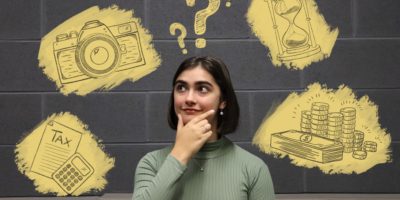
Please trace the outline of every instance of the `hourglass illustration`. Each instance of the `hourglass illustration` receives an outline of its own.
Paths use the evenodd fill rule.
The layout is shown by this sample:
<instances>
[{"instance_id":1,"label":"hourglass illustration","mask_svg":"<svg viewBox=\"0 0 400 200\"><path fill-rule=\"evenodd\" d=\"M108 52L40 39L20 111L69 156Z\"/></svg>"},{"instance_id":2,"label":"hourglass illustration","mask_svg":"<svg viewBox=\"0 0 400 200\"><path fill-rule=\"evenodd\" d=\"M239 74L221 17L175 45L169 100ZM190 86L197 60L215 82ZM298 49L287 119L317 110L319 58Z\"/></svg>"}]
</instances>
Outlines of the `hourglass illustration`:
<instances>
[{"instance_id":1,"label":"hourglass illustration","mask_svg":"<svg viewBox=\"0 0 400 200\"><path fill-rule=\"evenodd\" d=\"M311 56L320 52L321 50L320 46L316 43L313 30L311 24L311 19L308 12L306 0L265 0L268 4L269 11L272 19L273 27L277 43L278 49L278 56L277 56L280 61L289 61L304 58ZM277 23L276 17L278 16L284 19L288 22L288 26L281 38ZM295 23L295 19L298 17L300 12L304 12L307 26L306 28L302 27Z\"/></svg>"}]
</instances>

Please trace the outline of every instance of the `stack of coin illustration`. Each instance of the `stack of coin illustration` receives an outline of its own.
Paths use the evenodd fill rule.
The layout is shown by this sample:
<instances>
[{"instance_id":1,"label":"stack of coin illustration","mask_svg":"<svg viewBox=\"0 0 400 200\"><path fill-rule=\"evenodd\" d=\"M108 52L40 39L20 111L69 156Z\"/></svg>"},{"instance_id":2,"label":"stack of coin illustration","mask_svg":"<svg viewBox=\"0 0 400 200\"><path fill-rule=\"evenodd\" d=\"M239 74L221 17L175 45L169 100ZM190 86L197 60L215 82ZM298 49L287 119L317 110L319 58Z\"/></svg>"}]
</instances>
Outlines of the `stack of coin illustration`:
<instances>
[{"instance_id":1,"label":"stack of coin illustration","mask_svg":"<svg viewBox=\"0 0 400 200\"><path fill-rule=\"evenodd\" d=\"M365 141L364 144L364 150L368 152L376 152L377 150L377 143L372 141Z\"/></svg>"},{"instance_id":2,"label":"stack of coin illustration","mask_svg":"<svg viewBox=\"0 0 400 200\"><path fill-rule=\"evenodd\" d=\"M301 131L304 132L311 133L311 111L307 110L303 111L302 110L301 117Z\"/></svg>"},{"instance_id":3,"label":"stack of coin illustration","mask_svg":"<svg viewBox=\"0 0 400 200\"><path fill-rule=\"evenodd\" d=\"M333 112L335 113L329 113L328 116L328 133L327 137L334 140L339 141L339 139L342 134L343 115L342 114L338 112ZM361 144L362 146L362 143Z\"/></svg>"},{"instance_id":4,"label":"stack of coin illustration","mask_svg":"<svg viewBox=\"0 0 400 200\"><path fill-rule=\"evenodd\" d=\"M354 134L353 149L355 151L361 151L363 148L364 135L364 133L360 131L356 130L355 130Z\"/></svg>"},{"instance_id":5,"label":"stack of coin illustration","mask_svg":"<svg viewBox=\"0 0 400 200\"><path fill-rule=\"evenodd\" d=\"M340 139L344 147L344 153L349 153L353 152L353 144L356 119L356 112L355 108L347 107L340 109L340 114L341 112L343 116L342 133L341 137Z\"/></svg>"},{"instance_id":6,"label":"stack of coin illustration","mask_svg":"<svg viewBox=\"0 0 400 200\"><path fill-rule=\"evenodd\" d=\"M357 150L353 152L352 157L356 159L363 160L367 157L367 152L362 150Z\"/></svg>"},{"instance_id":7,"label":"stack of coin illustration","mask_svg":"<svg viewBox=\"0 0 400 200\"><path fill-rule=\"evenodd\" d=\"M327 138L328 128L328 112L329 106L327 103L319 102L314 102L313 104L312 102L311 115L311 133Z\"/></svg>"}]
</instances>

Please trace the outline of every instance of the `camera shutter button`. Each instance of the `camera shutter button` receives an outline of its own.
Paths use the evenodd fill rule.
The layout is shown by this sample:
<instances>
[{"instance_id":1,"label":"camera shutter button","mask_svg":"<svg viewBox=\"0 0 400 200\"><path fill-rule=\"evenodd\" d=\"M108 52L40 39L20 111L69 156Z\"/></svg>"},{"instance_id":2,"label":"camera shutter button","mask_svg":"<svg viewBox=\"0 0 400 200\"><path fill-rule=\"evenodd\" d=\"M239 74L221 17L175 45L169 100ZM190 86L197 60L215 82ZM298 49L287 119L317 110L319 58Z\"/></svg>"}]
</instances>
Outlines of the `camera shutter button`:
<instances>
[{"instance_id":1,"label":"camera shutter button","mask_svg":"<svg viewBox=\"0 0 400 200\"><path fill-rule=\"evenodd\" d=\"M57 42L64 41L68 39L68 34L64 33L65 34L61 34L56 36L56 40Z\"/></svg>"}]
</instances>

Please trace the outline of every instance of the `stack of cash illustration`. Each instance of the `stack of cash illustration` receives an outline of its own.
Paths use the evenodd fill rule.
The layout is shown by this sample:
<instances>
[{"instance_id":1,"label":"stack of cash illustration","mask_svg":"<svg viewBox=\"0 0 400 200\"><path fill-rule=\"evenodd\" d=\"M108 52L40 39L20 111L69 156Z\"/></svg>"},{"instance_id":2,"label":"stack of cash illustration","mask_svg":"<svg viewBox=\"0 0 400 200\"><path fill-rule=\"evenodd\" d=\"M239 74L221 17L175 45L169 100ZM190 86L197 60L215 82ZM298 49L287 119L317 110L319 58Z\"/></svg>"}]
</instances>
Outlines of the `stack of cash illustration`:
<instances>
[{"instance_id":1,"label":"stack of cash illustration","mask_svg":"<svg viewBox=\"0 0 400 200\"><path fill-rule=\"evenodd\" d=\"M317 162L323 163L327 163L344 159L343 158L343 147L341 143L312 134L298 131L294 130L288 130L288 131L277 133L271 134L271 147L275 149L279 150L298 157Z\"/></svg>"},{"instance_id":2,"label":"stack of cash illustration","mask_svg":"<svg viewBox=\"0 0 400 200\"><path fill-rule=\"evenodd\" d=\"M327 137L328 129L328 122L329 104L321 102L314 102L313 104L312 102L311 115L311 133L318 135L322 137Z\"/></svg>"},{"instance_id":3,"label":"stack of cash illustration","mask_svg":"<svg viewBox=\"0 0 400 200\"><path fill-rule=\"evenodd\" d=\"M355 130L356 126L356 109L352 107L345 107L340 109L340 112L329 112L329 104L322 102L313 102L311 106L311 110L303 110L301 113L301 120L300 131L286 131L285 134L279 133L273 134L271 137L271 147L288 153L294 155L310 160L323 163L342 159L343 153L352 153L352 158L362 160L366 159L368 152L377 152L377 143L372 141L365 141L365 135L363 131ZM325 144L339 144L341 147L335 146L334 150L326 148ZM302 138L297 140L292 138L290 138L297 134L301 134ZM317 149L323 147L326 149ZM311 146L314 144L320 147L315 146Z\"/></svg>"},{"instance_id":4,"label":"stack of cash illustration","mask_svg":"<svg viewBox=\"0 0 400 200\"><path fill-rule=\"evenodd\" d=\"M372 141L365 141L364 144L364 150L368 152L376 152L377 150L377 143Z\"/></svg>"},{"instance_id":5,"label":"stack of cash illustration","mask_svg":"<svg viewBox=\"0 0 400 200\"><path fill-rule=\"evenodd\" d=\"M353 149L355 151L359 151L363 150L363 146L361 145L363 145L364 137L364 133L360 131L356 130L355 130L354 134Z\"/></svg>"},{"instance_id":6,"label":"stack of cash illustration","mask_svg":"<svg viewBox=\"0 0 400 200\"><path fill-rule=\"evenodd\" d=\"M342 143L344 147L344 153L349 153L353 152L354 133L355 129L356 117L356 112L355 108L350 107L346 107L341 109L340 108L340 113L342 113L343 117L342 134L340 138L340 140Z\"/></svg>"},{"instance_id":7,"label":"stack of cash illustration","mask_svg":"<svg viewBox=\"0 0 400 200\"><path fill-rule=\"evenodd\" d=\"M340 113L336 112L334 113L329 113L328 116L328 131L327 138L337 141L339 141L340 137L342 134L343 115Z\"/></svg>"},{"instance_id":8,"label":"stack of cash illustration","mask_svg":"<svg viewBox=\"0 0 400 200\"><path fill-rule=\"evenodd\" d=\"M305 110L306 111L302 111L301 116L301 131L304 132L311 133L311 111Z\"/></svg>"}]
</instances>

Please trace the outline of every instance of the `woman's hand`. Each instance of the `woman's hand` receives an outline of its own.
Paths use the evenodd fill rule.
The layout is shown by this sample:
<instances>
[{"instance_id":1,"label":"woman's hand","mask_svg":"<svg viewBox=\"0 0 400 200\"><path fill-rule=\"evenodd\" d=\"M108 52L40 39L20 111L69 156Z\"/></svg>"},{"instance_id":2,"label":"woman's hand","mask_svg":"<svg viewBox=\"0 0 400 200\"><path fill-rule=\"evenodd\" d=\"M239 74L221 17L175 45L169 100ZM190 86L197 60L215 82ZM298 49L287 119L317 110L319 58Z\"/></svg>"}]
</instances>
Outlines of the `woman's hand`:
<instances>
[{"instance_id":1,"label":"woman's hand","mask_svg":"<svg viewBox=\"0 0 400 200\"><path fill-rule=\"evenodd\" d=\"M193 155L197 153L207 140L212 134L211 125L206 118L216 112L214 110L210 110L194 118L184 125L180 114L178 114L178 120L176 137L174 146L170 154L173 156L183 164L186 165Z\"/></svg>"}]
</instances>

